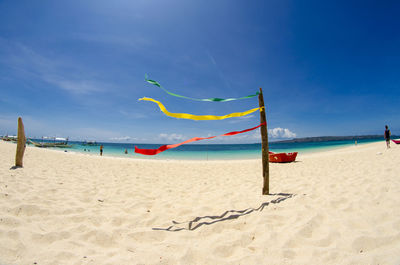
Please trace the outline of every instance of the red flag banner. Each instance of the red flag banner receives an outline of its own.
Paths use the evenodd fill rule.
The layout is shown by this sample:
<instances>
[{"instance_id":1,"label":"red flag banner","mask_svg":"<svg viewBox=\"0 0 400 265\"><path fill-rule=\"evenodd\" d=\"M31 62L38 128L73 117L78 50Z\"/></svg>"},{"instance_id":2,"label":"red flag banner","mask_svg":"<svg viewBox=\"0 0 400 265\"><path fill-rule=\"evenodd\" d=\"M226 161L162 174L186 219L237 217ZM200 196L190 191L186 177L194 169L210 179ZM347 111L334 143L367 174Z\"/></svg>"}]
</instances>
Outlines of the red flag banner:
<instances>
[{"instance_id":1,"label":"red flag banner","mask_svg":"<svg viewBox=\"0 0 400 265\"><path fill-rule=\"evenodd\" d=\"M221 136L231 136L243 133L254 130L264 125L266 125L265 121L264 123L261 124L255 127L240 131L236 131L230 132L217 136L205 137L206 138L196 137L192 138L180 143L176 144L168 145L164 145L156 149L141 149L136 146L135 147L135 153L138 153L144 155L155 155L167 150L178 147L178 146L189 143L197 141L210 139Z\"/></svg>"}]
</instances>

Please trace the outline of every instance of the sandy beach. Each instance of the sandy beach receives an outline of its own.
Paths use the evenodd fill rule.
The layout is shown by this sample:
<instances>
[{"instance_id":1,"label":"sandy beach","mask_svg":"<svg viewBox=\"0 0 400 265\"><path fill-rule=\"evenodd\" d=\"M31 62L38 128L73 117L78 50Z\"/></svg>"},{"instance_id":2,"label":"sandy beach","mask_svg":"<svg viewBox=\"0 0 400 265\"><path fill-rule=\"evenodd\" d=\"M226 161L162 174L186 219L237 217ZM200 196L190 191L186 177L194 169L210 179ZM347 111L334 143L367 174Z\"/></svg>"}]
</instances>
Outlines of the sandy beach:
<instances>
[{"instance_id":1,"label":"sandy beach","mask_svg":"<svg viewBox=\"0 0 400 265\"><path fill-rule=\"evenodd\" d=\"M270 186L272 195L262 196L261 160L225 161L159 161L93 156L27 147L22 168L13 169L16 145L0 141L0 264L237 264L400 264L400 145L387 150L383 142L348 147L336 150L298 156L297 162L288 164L270 164Z\"/></svg>"}]
</instances>

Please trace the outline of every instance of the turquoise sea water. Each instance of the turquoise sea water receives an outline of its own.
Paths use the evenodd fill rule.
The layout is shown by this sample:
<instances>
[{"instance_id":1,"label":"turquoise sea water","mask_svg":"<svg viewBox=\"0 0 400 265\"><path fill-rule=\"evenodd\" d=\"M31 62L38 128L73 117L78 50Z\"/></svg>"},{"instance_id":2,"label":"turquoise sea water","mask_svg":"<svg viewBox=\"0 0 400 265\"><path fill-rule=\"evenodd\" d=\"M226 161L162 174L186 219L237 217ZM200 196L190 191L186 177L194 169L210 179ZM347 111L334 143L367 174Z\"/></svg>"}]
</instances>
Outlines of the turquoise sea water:
<instances>
[{"instance_id":1,"label":"turquoise sea water","mask_svg":"<svg viewBox=\"0 0 400 265\"><path fill-rule=\"evenodd\" d=\"M103 144L104 147L103 156L126 157L131 158L164 160L168 159L183 160L214 160L257 159L261 157L261 144L193 144L184 145L166 151L154 156L147 156L134 153L134 146L136 145L140 148L158 148L163 144L142 144L122 143L99 143L95 146L90 146L84 145L80 142L72 142L69 143L73 145L71 148L52 148L62 151L82 153L95 155L99 155L99 145ZM269 147L271 152L298 152L302 154L329 150L355 144L354 140L348 140L344 141L307 142L303 143L278 143L270 142ZM357 144L365 144L384 140L371 139L357 140ZM128 149L128 154L124 154L125 149Z\"/></svg>"}]
</instances>

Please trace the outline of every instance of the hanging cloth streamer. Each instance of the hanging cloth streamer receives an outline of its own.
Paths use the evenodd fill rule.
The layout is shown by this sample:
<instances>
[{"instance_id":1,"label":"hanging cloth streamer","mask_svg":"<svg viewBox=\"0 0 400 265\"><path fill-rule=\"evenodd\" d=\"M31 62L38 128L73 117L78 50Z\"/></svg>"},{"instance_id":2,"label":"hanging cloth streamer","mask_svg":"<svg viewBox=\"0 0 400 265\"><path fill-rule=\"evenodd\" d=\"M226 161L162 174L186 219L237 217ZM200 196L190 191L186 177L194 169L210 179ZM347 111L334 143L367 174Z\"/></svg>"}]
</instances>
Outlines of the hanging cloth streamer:
<instances>
[{"instance_id":1,"label":"hanging cloth streamer","mask_svg":"<svg viewBox=\"0 0 400 265\"><path fill-rule=\"evenodd\" d=\"M155 155L162 152L188 143L197 141L210 139L221 136L231 136L243 133L254 130L264 125L266 125L266 121L264 123L252 128L240 131L235 131L227 133L218 136L204 137L206 138L195 137L180 143L176 144L168 145L164 145L156 149L141 149L136 146L135 147L135 153L138 153L144 155Z\"/></svg>"},{"instance_id":2,"label":"hanging cloth streamer","mask_svg":"<svg viewBox=\"0 0 400 265\"><path fill-rule=\"evenodd\" d=\"M170 92L163 87L162 88L161 84L156 81L148 79L147 73L145 76L145 81L156 86L157 86L162 89L167 93L170 95L177 97L193 100L198 101L220 102L224 102L236 100L245 99L255 97L259 95L259 92L256 93L256 94L238 98L230 98L224 99L220 98L216 98L200 99L192 98L180 95Z\"/></svg>"},{"instance_id":3,"label":"hanging cloth streamer","mask_svg":"<svg viewBox=\"0 0 400 265\"><path fill-rule=\"evenodd\" d=\"M247 115L261 109L262 108L256 108L248 110L244 112L240 112L228 114L223 116L205 115L196 115L184 113L172 113L168 111L167 110L162 103L158 101L151 98L143 97L145 98L138 99L140 100L151 101L157 104L162 112L168 116L181 119L202 120L220 120L228 118L237 117L239 117Z\"/></svg>"}]
</instances>

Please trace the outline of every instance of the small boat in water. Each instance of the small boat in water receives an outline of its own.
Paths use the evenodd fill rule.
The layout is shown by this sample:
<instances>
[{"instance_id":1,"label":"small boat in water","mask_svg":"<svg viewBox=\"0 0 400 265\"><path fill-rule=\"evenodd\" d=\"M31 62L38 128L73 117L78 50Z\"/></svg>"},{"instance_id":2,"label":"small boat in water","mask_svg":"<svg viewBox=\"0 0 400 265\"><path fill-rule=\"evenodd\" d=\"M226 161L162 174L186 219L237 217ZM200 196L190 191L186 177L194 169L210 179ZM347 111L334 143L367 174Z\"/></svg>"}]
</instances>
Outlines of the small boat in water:
<instances>
[{"instance_id":1,"label":"small boat in water","mask_svg":"<svg viewBox=\"0 0 400 265\"><path fill-rule=\"evenodd\" d=\"M392 139L393 142L397 144L400 144L400 139L396 140Z\"/></svg>"},{"instance_id":2,"label":"small boat in water","mask_svg":"<svg viewBox=\"0 0 400 265\"><path fill-rule=\"evenodd\" d=\"M50 139L47 137L45 138L43 138L41 143L35 142L29 139L29 142L33 144L34 146L39 147L45 148L50 147L69 148L73 147L71 146L73 145L68 144L68 137L67 139L63 138L53 138L53 141L43 141L43 139Z\"/></svg>"},{"instance_id":3,"label":"small boat in water","mask_svg":"<svg viewBox=\"0 0 400 265\"><path fill-rule=\"evenodd\" d=\"M298 153L299 152L287 153L277 153L269 152L269 162L274 163L286 163L295 161L296 157Z\"/></svg>"},{"instance_id":4,"label":"small boat in water","mask_svg":"<svg viewBox=\"0 0 400 265\"><path fill-rule=\"evenodd\" d=\"M98 146L99 144L98 145L96 141L86 141L82 143L82 145L87 146Z\"/></svg>"},{"instance_id":5,"label":"small boat in water","mask_svg":"<svg viewBox=\"0 0 400 265\"><path fill-rule=\"evenodd\" d=\"M7 135L5 137L4 135L1 139L4 141L8 141L17 142L18 138L19 137L15 136L11 135L12 136Z\"/></svg>"}]
</instances>

